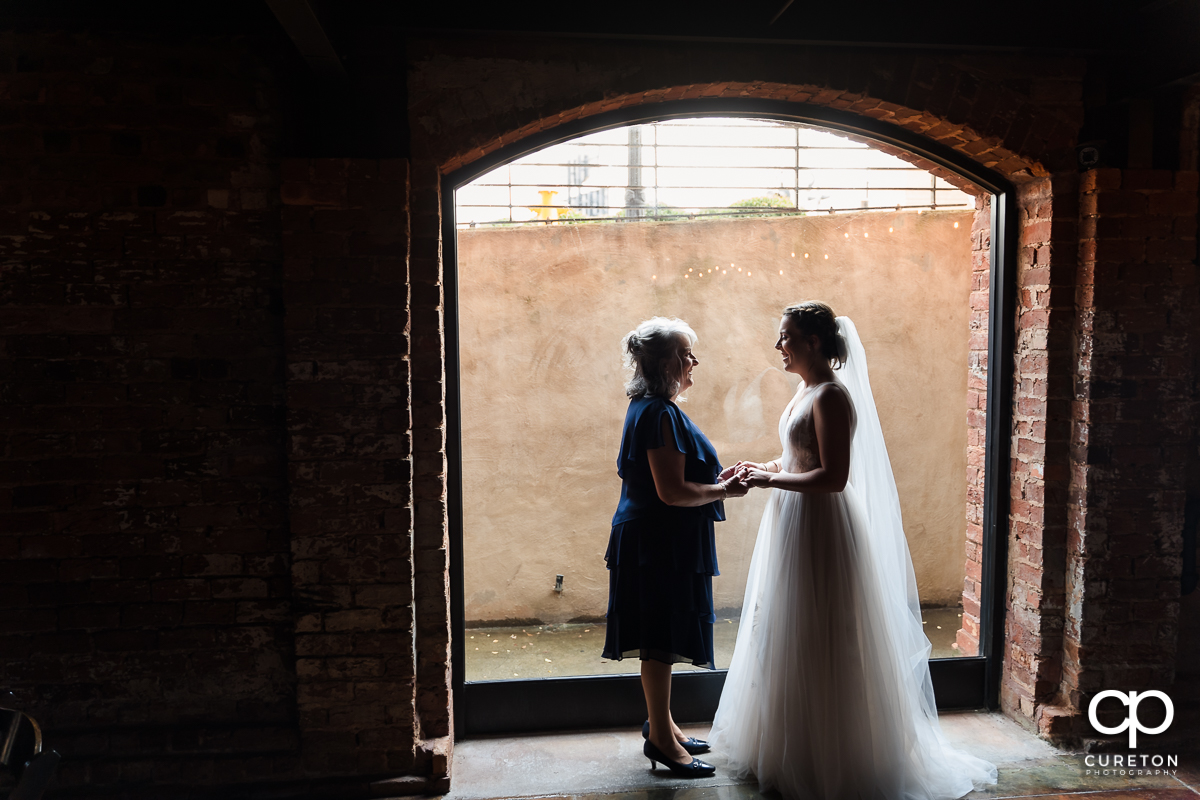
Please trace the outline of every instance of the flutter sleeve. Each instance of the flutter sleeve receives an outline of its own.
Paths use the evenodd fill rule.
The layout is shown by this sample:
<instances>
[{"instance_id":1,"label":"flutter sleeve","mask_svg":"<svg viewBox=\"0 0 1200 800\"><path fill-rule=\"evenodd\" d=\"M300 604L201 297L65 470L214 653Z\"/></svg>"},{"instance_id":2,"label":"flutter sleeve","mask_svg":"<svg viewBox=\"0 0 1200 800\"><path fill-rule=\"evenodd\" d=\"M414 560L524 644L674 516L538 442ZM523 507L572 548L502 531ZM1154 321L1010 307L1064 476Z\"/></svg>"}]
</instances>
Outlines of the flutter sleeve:
<instances>
[{"instance_id":1,"label":"flutter sleeve","mask_svg":"<svg viewBox=\"0 0 1200 800\"><path fill-rule=\"evenodd\" d=\"M637 412L633 418L627 421L618 462L618 473L624 478L626 468L640 462L646 451L663 447L663 416L668 419L677 450L692 460L716 467L716 474L720 473L720 465L715 450L707 439L676 405L660 398L649 398ZM688 480L711 483L716 481L687 477Z\"/></svg>"},{"instance_id":2,"label":"flutter sleeve","mask_svg":"<svg viewBox=\"0 0 1200 800\"><path fill-rule=\"evenodd\" d=\"M684 479L689 482L715 484L721 469L715 450L705 436L677 406L663 398L638 398L631 401L618 460L618 471L622 478L622 496L615 515L606 559L610 567L634 559L639 564L712 575L718 574L712 522L725 520L723 503L719 501L696 507L670 507L658 497L646 451L664 447L663 422L669 424L676 448L685 455ZM627 525L650 526L647 530L629 538Z\"/></svg>"},{"instance_id":3,"label":"flutter sleeve","mask_svg":"<svg viewBox=\"0 0 1200 800\"><path fill-rule=\"evenodd\" d=\"M667 508L656 496L646 451L664 447L663 427L664 419L670 426L675 448L685 455L684 480L695 483L716 484L721 468L715 449L698 427L673 403L661 398L643 398L632 401L627 418L618 461L618 473L624 482L622 500L613 524L642 514L650 510ZM704 506L679 512L704 516L718 522L725 519L723 502L717 501Z\"/></svg>"}]
</instances>

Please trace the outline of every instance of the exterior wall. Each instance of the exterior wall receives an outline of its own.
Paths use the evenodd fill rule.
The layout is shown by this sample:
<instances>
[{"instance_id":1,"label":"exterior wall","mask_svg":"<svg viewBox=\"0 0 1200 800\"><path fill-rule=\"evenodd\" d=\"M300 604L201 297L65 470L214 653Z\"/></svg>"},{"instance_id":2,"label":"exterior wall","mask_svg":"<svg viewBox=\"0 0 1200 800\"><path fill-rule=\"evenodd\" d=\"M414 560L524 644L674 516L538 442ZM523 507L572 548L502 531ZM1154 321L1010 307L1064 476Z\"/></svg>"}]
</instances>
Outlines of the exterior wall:
<instances>
[{"instance_id":1,"label":"exterior wall","mask_svg":"<svg viewBox=\"0 0 1200 800\"><path fill-rule=\"evenodd\" d=\"M458 236L463 441L465 610L466 620L541 620L547 623L604 617L609 579L603 559L620 485L613 465L626 403L618 342L637 322L655 315L681 316L698 332L696 383L682 408L705 430L726 464L741 458L763 461L779 456L777 420L799 381L781 370L773 347L781 308L802 298L821 298L856 321L867 348L873 389L895 471L922 603L954 607L962 594L966 446L967 369L970 319L972 210L626 224L610 223L460 230ZM726 503L727 521L716 526L721 576L713 582L717 608L740 610L749 560L768 492ZM695 271L733 263L743 270L702 277ZM552 591L556 573L566 576L562 594Z\"/></svg>"}]
</instances>

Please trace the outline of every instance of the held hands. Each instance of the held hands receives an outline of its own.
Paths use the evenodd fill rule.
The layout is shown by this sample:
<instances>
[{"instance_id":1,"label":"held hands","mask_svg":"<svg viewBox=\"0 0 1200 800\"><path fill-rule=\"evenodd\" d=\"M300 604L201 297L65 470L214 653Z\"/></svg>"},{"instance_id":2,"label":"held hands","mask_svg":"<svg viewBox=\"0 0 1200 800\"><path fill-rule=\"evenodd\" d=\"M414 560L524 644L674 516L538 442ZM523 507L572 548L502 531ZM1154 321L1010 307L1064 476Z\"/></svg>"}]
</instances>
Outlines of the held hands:
<instances>
[{"instance_id":1,"label":"held hands","mask_svg":"<svg viewBox=\"0 0 1200 800\"><path fill-rule=\"evenodd\" d=\"M768 485L769 478L772 473L767 464L762 464L757 462L739 461L738 463L722 471L719 477L720 481L728 481L728 493L730 497L739 497L745 495L750 488L764 487Z\"/></svg>"},{"instance_id":2,"label":"held hands","mask_svg":"<svg viewBox=\"0 0 1200 800\"><path fill-rule=\"evenodd\" d=\"M738 469L743 462L739 463L723 470L718 477L718 481L724 485L726 498L732 498L745 496L748 492L749 488L737 475Z\"/></svg>"},{"instance_id":3,"label":"held hands","mask_svg":"<svg viewBox=\"0 0 1200 800\"><path fill-rule=\"evenodd\" d=\"M736 479L749 488L754 488L767 487L773 473L763 468L762 465L740 464L736 473Z\"/></svg>"},{"instance_id":4,"label":"held hands","mask_svg":"<svg viewBox=\"0 0 1200 800\"><path fill-rule=\"evenodd\" d=\"M745 496L749 492L749 488L740 478L725 476L724 471L721 476L724 483L726 498L732 498Z\"/></svg>"},{"instance_id":5,"label":"held hands","mask_svg":"<svg viewBox=\"0 0 1200 800\"><path fill-rule=\"evenodd\" d=\"M719 474L719 480L724 481L732 478L745 467L748 467L761 470L768 470L767 465L755 462L743 461L739 461L734 465L726 468Z\"/></svg>"}]
</instances>

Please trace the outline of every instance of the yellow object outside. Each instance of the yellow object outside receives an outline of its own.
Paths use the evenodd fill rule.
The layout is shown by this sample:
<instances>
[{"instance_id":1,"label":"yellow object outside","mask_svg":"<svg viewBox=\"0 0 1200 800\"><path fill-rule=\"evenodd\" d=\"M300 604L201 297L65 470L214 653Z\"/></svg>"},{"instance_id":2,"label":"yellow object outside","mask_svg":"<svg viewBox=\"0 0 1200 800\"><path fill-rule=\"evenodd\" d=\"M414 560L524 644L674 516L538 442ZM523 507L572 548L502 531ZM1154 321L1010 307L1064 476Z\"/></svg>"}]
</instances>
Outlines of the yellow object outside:
<instances>
[{"instance_id":1,"label":"yellow object outside","mask_svg":"<svg viewBox=\"0 0 1200 800\"><path fill-rule=\"evenodd\" d=\"M552 190L539 190L538 193L541 197L542 202L540 206L532 207L527 208L537 215L537 219L547 221L559 219L559 209L552 207L553 201L553 197L559 192Z\"/></svg>"}]
</instances>

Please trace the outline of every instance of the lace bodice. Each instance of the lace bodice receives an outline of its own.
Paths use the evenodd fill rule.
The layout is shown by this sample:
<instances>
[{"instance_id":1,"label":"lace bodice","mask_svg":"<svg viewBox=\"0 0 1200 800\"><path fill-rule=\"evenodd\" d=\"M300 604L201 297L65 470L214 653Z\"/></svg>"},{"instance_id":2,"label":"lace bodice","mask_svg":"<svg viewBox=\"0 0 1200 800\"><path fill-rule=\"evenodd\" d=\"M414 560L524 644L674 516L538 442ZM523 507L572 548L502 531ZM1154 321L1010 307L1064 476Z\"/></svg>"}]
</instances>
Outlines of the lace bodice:
<instances>
[{"instance_id":1,"label":"lace bodice","mask_svg":"<svg viewBox=\"0 0 1200 800\"><path fill-rule=\"evenodd\" d=\"M781 416L779 430L783 450L782 463L784 471L798 473L810 471L820 465L819 449L815 433L813 414L813 402L820 391L846 391L837 380L831 382L818 384L812 387L802 386ZM846 398L851 410L851 439L853 436L857 420L853 405L847 393ZM832 389L822 389L830 384L838 388Z\"/></svg>"}]
</instances>

